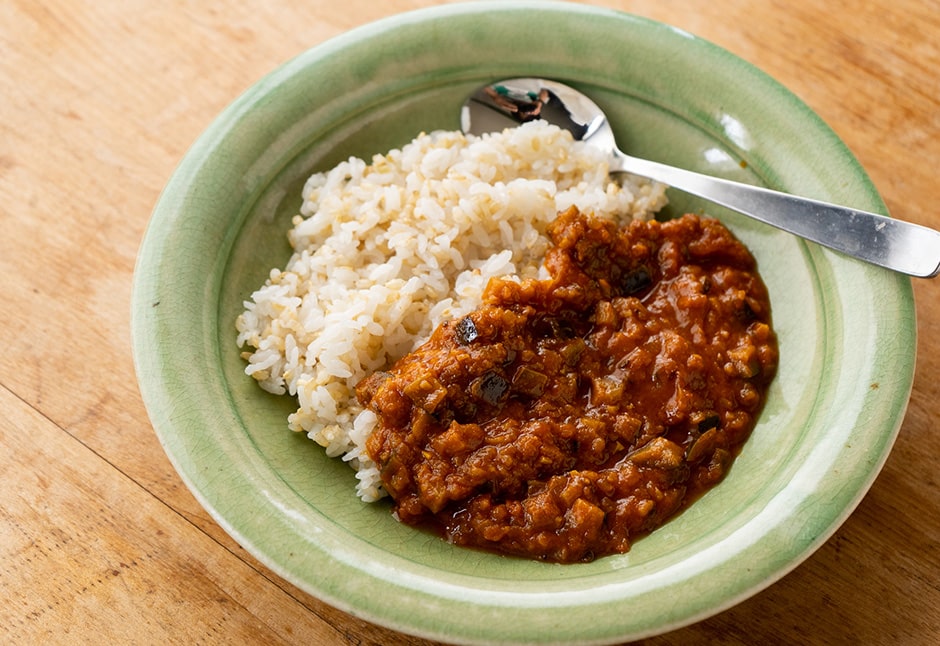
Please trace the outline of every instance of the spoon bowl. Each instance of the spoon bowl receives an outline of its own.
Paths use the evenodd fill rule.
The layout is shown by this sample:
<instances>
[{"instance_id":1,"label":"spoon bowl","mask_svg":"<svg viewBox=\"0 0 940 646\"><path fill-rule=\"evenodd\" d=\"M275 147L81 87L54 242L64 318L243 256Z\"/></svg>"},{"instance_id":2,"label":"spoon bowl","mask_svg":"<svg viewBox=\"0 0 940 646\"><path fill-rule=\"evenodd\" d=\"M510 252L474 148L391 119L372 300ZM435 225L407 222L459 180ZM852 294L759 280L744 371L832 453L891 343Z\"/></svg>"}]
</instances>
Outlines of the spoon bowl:
<instances>
[{"instance_id":1,"label":"spoon bowl","mask_svg":"<svg viewBox=\"0 0 940 646\"><path fill-rule=\"evenodd\" d=\"M460 112L463 132L479 135L541 118L568 131L577 139L598 147L611 157L610 172L625 172L643 176L705 199L862 261L915 277L932 277L940 273L940 231L882 215L706 175L627 155L619 149L605 113L596 103L579 91L559 82L536 78L514 78L484 85L468 98Z\"/></svg>"}]
</instances>

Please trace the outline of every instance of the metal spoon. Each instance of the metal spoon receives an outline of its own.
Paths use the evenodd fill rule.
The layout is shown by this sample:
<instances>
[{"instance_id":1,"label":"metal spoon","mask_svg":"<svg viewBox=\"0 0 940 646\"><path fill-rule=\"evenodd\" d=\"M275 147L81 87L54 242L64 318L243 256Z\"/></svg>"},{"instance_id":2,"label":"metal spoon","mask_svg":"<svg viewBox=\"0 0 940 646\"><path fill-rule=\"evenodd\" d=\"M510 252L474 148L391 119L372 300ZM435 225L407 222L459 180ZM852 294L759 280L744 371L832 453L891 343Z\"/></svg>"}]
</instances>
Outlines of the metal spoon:
<instances>
[{"instance_id":1,"label":"metal spoon","mask_svg":"<svg viewBox=\"0 0 940 646\"><path fill-rule=\"evenodd\" d=\"M571 132L577 140L583 140L608 152L611 157L610 172L626 172L646 177L729 208L738 212L863 261L916 277L934 277L940 272L940 231L880 215L705 175L626 155L618 149L613 132L603 111L590 99L575 89L557 82L533 78L517 78L497 82L481 87L466 101L461 114L463 132L479 135L538 119L543 119Z\"/></svg>"}]
</instances>

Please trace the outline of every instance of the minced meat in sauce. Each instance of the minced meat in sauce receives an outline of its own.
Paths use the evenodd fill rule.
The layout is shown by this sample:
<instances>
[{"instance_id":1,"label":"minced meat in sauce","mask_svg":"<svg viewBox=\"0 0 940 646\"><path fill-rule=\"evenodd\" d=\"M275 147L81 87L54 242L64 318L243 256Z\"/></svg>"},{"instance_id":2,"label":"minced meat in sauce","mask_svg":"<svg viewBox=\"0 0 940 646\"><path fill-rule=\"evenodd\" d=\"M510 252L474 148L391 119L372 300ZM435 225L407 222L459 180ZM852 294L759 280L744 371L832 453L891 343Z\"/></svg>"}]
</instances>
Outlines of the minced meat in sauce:
<instances>
[{"instance_id":1,"label":"minced meat in sauce","mask_svg":"<svg viewBox=\"0 0 940 646\"><path fill-rule=\"evenodd\" d=\"M654 529L726 474L737 451L752 429L777 365L778 352L772 328L768 295L750 252L717 220L688 215L666 222L635 222L622 227L571 209L560 214L548 230L553 243L544 262L551 278L540 280L495 279L487 286L481 307L464 318L441 324L426 343L385 371L361 381L357 388L358 399L376 413L380 422L366 443L401 522L432 526L453 543L559 562L578 562L628 550L633 538Z\"/></svg>"}]
</instances>

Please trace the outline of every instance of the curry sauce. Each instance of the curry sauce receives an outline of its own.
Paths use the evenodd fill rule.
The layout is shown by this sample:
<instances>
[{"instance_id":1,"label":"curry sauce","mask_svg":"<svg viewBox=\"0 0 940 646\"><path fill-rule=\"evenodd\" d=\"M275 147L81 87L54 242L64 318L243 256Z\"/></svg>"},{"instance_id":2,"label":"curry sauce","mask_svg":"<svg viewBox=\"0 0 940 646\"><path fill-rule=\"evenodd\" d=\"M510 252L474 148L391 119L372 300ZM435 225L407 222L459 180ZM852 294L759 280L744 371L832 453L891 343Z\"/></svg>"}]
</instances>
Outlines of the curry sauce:
<instances>
[{"instance_id":1,"label":"curry sauce","mask_svg":"<svg viewBox=\"0 0 940 646\"><path fill-rule=\"evenodd\" d=\"M552 561L576 562L627 551L633 539L659 526L692 499L721 480L752 429L777 366L778 352L767 293L750 252L717 220L690 215L670 221L635 222L622 227L571 209L558 215L548 232L553 244L545 258L548 280L493 279L487 287L481 307L463 318L441 324L426 343L385 371L374 374L358 384L356 397L378 415L379 424L366 443L401 522L432 525L453 543Z\"/></svg>"}]
</instances>

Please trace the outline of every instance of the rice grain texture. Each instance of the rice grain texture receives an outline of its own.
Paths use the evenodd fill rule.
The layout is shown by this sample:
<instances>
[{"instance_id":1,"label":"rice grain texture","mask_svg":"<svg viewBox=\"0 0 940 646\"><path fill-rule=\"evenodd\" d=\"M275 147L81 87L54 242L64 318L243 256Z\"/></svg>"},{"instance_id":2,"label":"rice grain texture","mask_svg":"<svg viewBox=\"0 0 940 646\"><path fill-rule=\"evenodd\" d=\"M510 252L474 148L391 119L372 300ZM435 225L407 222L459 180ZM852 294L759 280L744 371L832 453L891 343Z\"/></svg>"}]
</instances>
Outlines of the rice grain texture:
<instances>
[{"instance_id":1,"label":"rice grain texture","mask_svg":"<svg viewBox=\"0 0 940 646\"><path fill-rule=\"evenodd\" d=\"M365 451L365 441L377 421L374 414L358 405L354 388L361 379L384 368L425 341L441 321L460 317L478 307L483 289L490 278L500 276L537 277L549 243L544 230L559 212L570 206L621 222L649 218L666 204L665 187L630 175L611 180L604 153L573 139L570 134L543 122L534 122L479 138L451 131L422 134L407 145L366 161L353 157L329 171L312 175L303 188L303 204L288 234L293 253L284 269L273 268L264 285L254 292L236 322L237 342L247 363L246 372L269 392L297 397L298 408L286 421L291 430L306 433L332 457L340 457L356 469L358 495L367 502L384 497L377 469Z\"/></svg>"}]
</instances>

